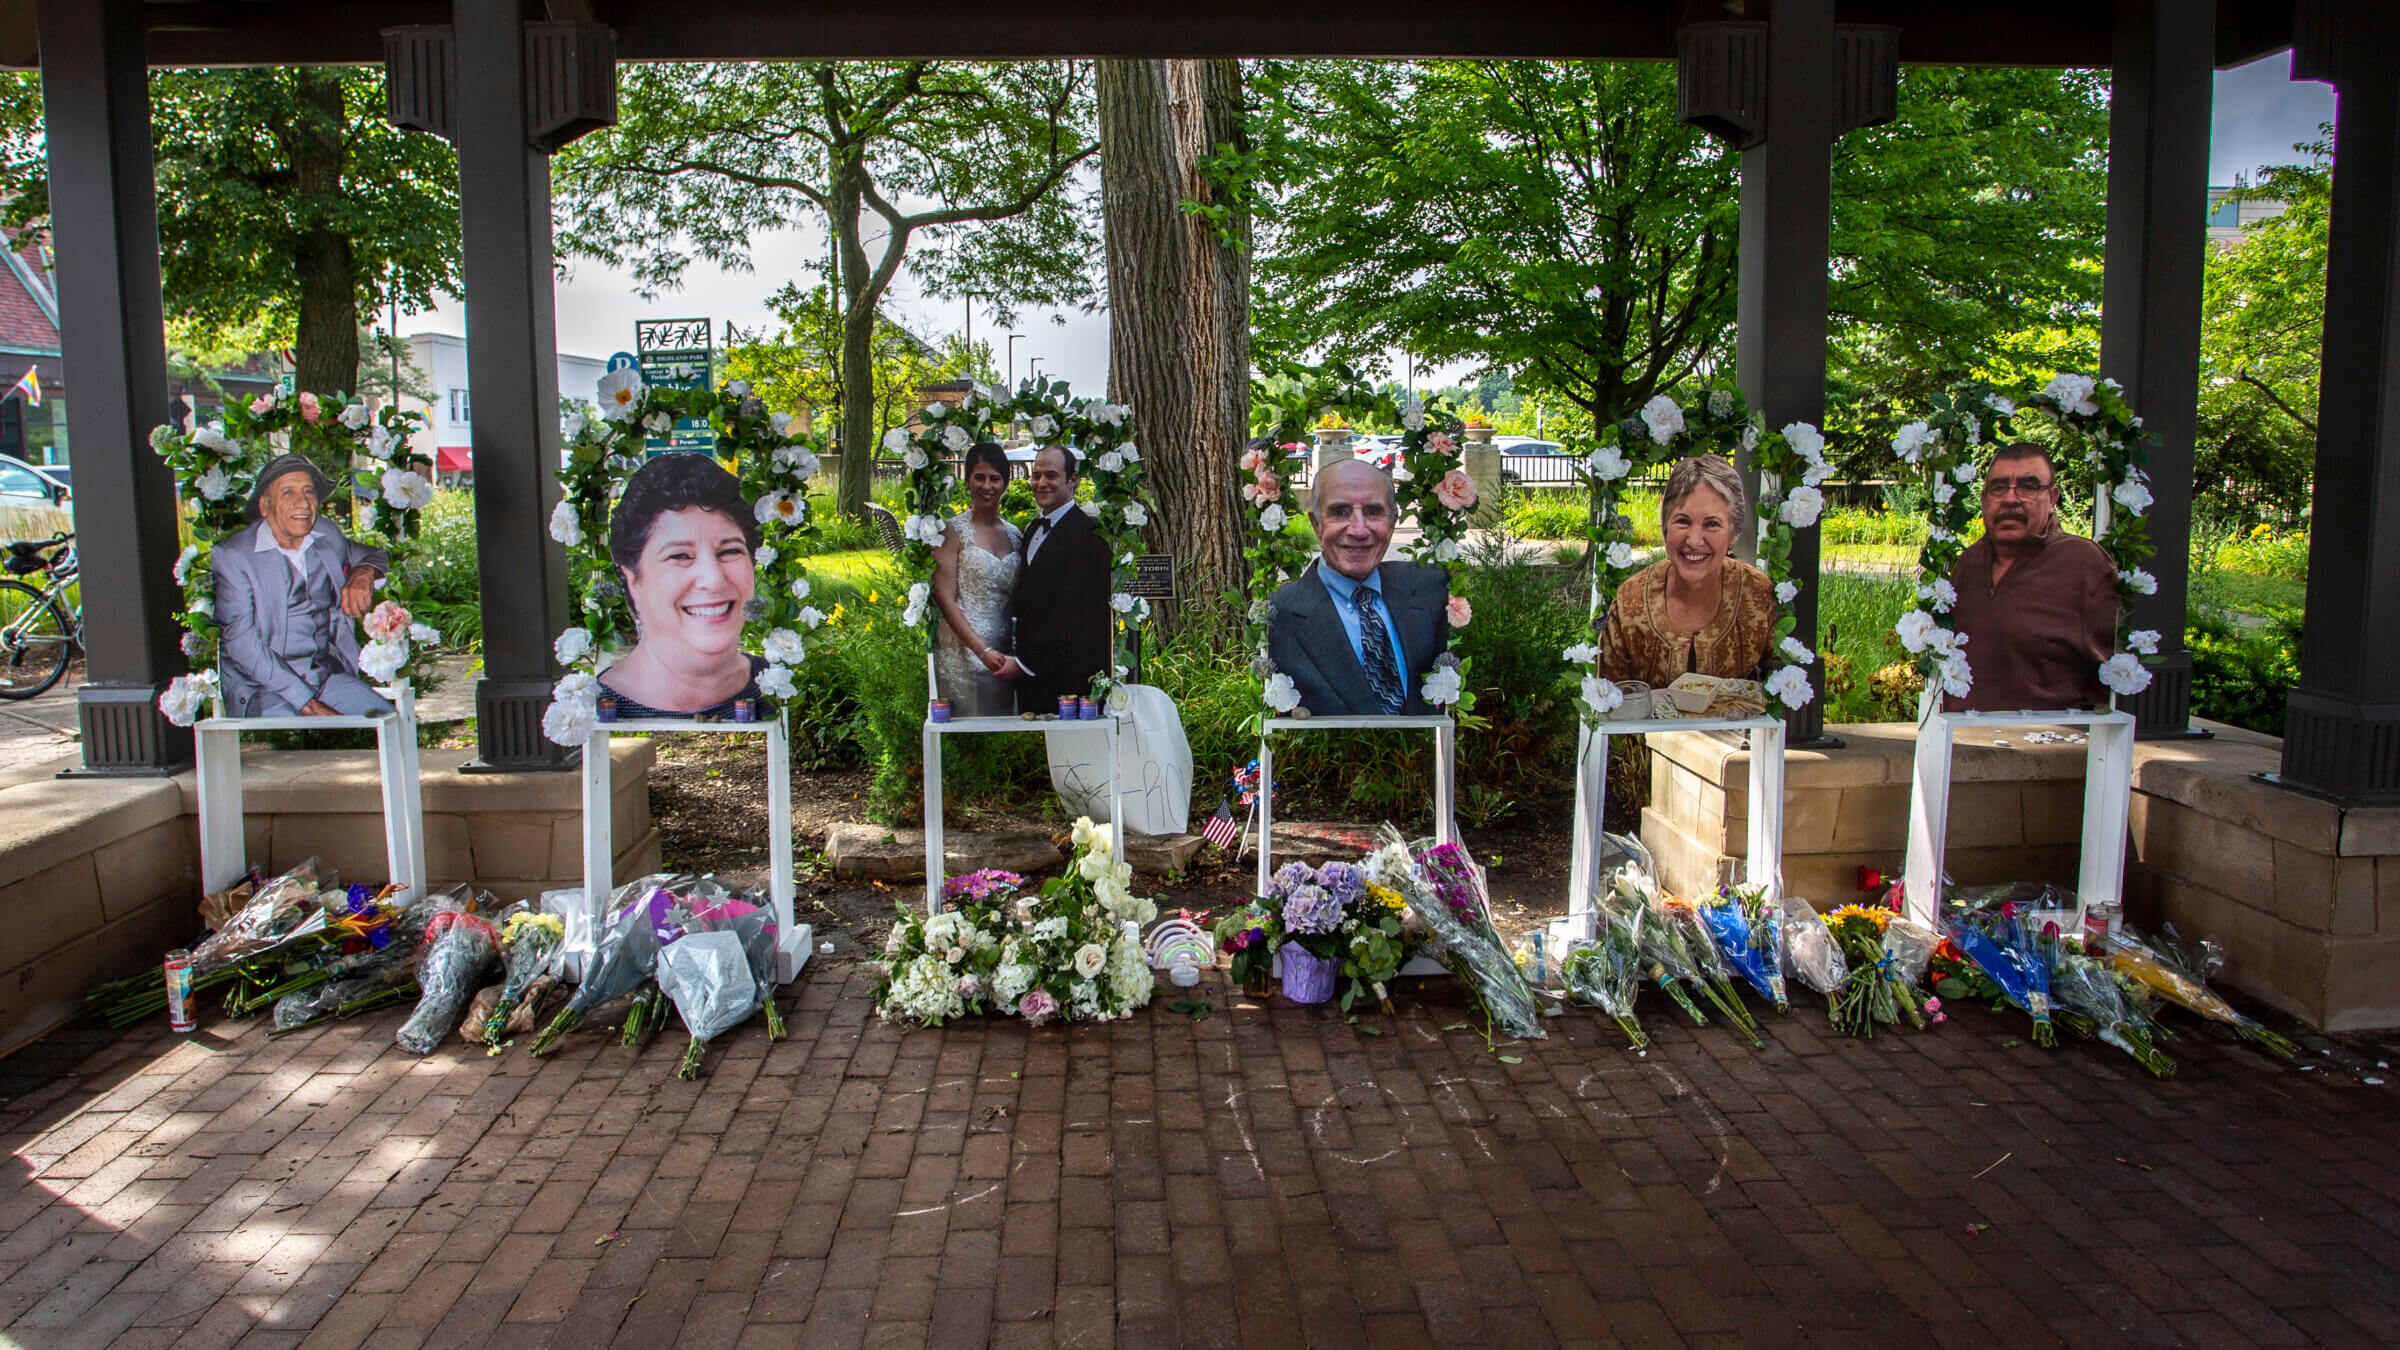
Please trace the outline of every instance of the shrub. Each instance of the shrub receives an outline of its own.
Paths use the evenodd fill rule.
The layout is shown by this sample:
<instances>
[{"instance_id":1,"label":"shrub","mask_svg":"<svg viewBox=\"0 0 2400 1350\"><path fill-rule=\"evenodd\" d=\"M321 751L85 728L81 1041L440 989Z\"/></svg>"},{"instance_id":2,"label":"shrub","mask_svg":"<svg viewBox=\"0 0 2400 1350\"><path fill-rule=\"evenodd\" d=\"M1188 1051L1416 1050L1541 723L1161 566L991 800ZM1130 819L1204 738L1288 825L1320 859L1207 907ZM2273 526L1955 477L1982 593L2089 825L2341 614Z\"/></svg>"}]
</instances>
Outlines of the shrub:
<instances>
[{"instance_id":1,"label":"shrub","mask_svg":"<svg viewBox=\"0 0 2400 1350\"><path fill-rule=\"evenodd\" d=\"M1526 490L1510 487L1503 494L1503 520L1508 533L1522 538L1544 540L1582 540L1586 533L1590 508L1589 493L1582 490Z\"/></svg>"},{"instance_id":2,"label":"shrub","mask_svg":"<svg viewBox=\"0 0 2400 1350\"><path fill-rule=\"evenodd\" d=\"M2185 640L2193 660L2192 713L2273 736L2283 735L2286 698L2299 678L2300 611L2286 608L2275 608L2264 627L2250 629L2222 610L2206 605L2188 606Z\"/></svg>"},{"instance_id":3,"label":"shrub","mask_svg":"<svg viewBox=\"0 0 2400 1350\"><path fill-rule=\"evenodd\" d=\"M1893 631L1901 615L1916 604L1913 582L1902 576L1825 572L1819 582L1819 631L1827 672L1825 717L1827 722L1871 722L1912 720L1915 715L1914 696L1886 678L1886 667L1908 660Z\"/></svg>"}]
</instances>

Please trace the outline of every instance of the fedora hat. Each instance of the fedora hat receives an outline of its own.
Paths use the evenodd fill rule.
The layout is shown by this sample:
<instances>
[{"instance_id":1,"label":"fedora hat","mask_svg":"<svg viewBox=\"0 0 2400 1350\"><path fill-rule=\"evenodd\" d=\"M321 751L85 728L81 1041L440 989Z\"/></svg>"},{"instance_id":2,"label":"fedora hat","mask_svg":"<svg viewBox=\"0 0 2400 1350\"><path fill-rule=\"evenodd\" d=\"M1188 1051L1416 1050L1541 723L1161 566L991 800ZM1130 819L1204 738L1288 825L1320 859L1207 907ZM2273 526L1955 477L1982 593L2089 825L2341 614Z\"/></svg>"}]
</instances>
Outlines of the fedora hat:
<instances>
[{"instance_id":1,"label":"fedora hat","mask_svg":"<svg viewBox=\"0 0 2400 1350\"><path fill-rule=\"evenodd\" d=\"M311 460L299 453L286 453L271 460L259 474L245 509L246 520L255 523L262 518L261 503L273 481L292 473L308 474L320 507L333 495L334 485Z\"/></svg>"}]
</instances>

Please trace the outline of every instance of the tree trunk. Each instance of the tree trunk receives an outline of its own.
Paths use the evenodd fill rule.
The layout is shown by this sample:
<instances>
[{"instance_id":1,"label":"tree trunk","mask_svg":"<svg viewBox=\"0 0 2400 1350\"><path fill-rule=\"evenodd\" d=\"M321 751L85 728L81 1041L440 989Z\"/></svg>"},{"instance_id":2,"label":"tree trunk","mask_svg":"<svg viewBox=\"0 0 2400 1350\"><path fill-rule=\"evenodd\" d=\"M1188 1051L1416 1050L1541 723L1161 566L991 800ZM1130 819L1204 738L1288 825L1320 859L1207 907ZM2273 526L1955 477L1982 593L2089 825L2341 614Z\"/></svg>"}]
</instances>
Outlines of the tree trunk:
<instances>
[{"instance_id":1,"label":"tree trunk","mask_svg":"<svg viewBox=\"0 0 2400 1350\"><path fill-rule=\"evenodd\" d=\"M843 515L862 519L871 494L873 458L878 448L876 425L878 409L873 393L872 342L875 308L871 305L855 305L844 317L840 355L841 389L839 444L842 450L837 495L837 507Z\"/></svg>"},{"instance_id":2,"label":"tree trunk","mask_svg":"<svg viewBox=\"0 0 2400 1350\"><path fill-rule=\"evenodd\" d=\"M293 257L300 298L295 348L295 389L325 395L348 393L357 376L359 356L355 263L350 239L325 222L337 218L343 206L344 124L343 92L337 72L305 67L294 72L295 90L313 113L290 133L296 182L303 209L319 223L300 236Z\"/></svg>"},{"instance_id":3,"label":"tree trunk","mask_svg":"<svg viewBox=\"0 0 2400 1350\"><path fill-rule=\"evenodd\" d=\"M1097 81L1111 321L1110 397L1133 407L1158 509L1147 532L1150 544L1175 558L1178 595L1198 607L1165 606L1161 621L1170 628L1200 614L1218 613L1238 623L1238 611L1215 610L1204 602L1243 586L1241 514L1232 469L1246 438L1249 398L1248 220L1239 214L1228 224L1235 243L1220 238L1210 220L1184 211L1185 201L1212 203L1215 189L1202 178L1200 161L1221 146L1242 144L1239 68L1235 61L1100 61Z\"/></svg>"}]
</instances>

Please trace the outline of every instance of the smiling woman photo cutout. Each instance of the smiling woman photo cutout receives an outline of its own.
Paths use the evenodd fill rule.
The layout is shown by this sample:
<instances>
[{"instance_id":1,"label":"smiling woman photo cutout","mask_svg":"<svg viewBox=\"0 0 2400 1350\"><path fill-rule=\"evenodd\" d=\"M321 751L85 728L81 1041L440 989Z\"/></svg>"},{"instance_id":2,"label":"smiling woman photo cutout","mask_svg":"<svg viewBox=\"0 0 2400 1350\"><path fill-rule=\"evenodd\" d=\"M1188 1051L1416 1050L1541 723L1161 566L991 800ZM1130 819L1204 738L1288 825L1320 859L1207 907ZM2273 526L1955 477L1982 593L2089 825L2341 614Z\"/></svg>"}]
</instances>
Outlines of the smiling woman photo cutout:
<instances>
[{"instance_id":1,"label":"smiling woman photo cutout","mask_svg":"<svg viewBox=\"0 0 2400 1350\"><path fill-rule=\"evenodd\" d=\"M609 544L627 593L639 637L634 647L601 675L601 684L619 698L619 717L730 717L735 699L758 696L756 677L767 662L742 650L745 611L755 591L755 554L761 535L734 476L705 454L671 453L652 459L633 474L611 516Z\"/></svg>"},{"instance_id":2,"label":"smiling woman photo cutout","mask_svg":"<svg viewBox=\"0 0 2400 1350\"><path fill-rule=\"evenodd\" d=\"M1629 578L1619 589L1604 625L1600 673L1612 681L1641 681L1661 689L1688 672L1723 678L1757 678L1773 640L1776 612L1773 585L1763 571L1730 555L1747 500L1735 466L1720 456L1703 453L1678 463L1662 495L1660 516L1663 541L1662 559Z\"/></svg>"}]
</instances>

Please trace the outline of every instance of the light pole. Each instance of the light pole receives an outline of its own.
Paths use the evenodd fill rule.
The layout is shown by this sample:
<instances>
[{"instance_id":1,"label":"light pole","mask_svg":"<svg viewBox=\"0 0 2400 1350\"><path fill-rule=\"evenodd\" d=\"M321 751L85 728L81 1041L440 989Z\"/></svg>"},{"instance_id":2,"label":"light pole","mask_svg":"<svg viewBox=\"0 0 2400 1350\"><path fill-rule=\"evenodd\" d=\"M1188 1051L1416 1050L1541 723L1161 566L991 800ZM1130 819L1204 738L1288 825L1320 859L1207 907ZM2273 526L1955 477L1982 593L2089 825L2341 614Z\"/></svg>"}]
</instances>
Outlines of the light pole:
<instances>
[{"instance_id":1,"label":"light pole","mask_svg":"<svg viewBox=\"0 0 2400 1350\"><path fill-rule=\"evenodd\" d=\"M1042 358L1033 356L1029 361L1029 380L1038 380L1039 375L1038 368Z\"/></svg>"},{"instance_id":2,"label":"light pole","mask_svg":"<svg viewBox=\"0 0 2400 1350\"><path fill-rule=\"evenodd\" d=\"M1010 388L1013 392L1015 386L1014 373L1014 343L1024 335L1011 332L1008 336L1007 347L1007 357Z\"/></svg>"}]
</instances>

